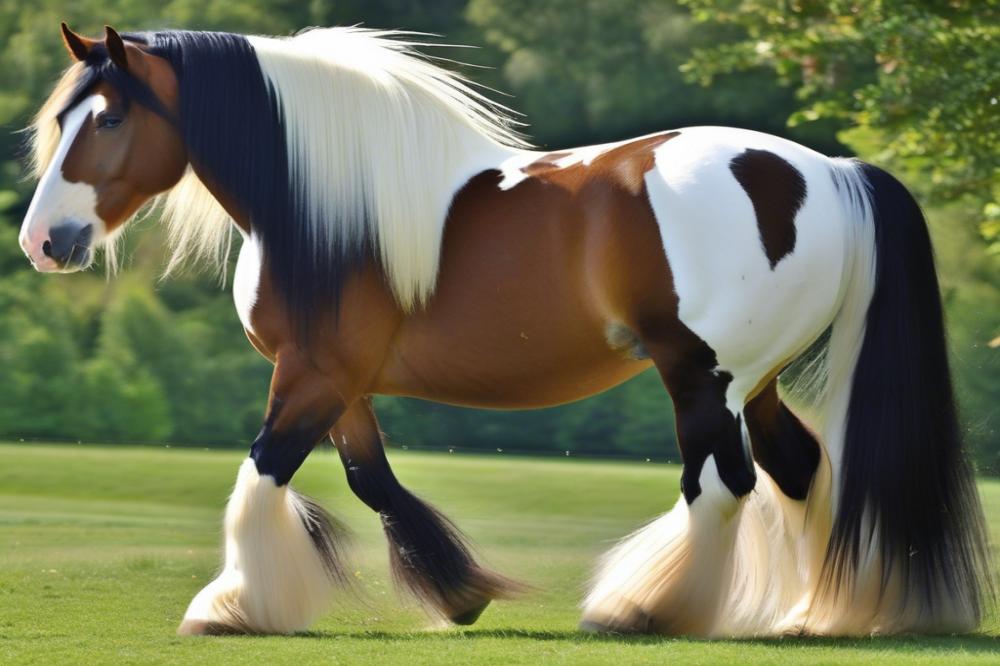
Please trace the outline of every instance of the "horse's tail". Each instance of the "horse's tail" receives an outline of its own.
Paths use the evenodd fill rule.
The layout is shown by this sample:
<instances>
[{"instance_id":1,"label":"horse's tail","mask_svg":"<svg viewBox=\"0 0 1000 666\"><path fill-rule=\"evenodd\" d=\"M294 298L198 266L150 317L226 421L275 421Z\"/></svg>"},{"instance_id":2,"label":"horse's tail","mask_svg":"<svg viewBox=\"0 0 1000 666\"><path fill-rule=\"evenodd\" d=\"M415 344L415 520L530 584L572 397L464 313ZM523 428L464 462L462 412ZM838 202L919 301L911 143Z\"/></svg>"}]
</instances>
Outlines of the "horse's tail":
<instances>
[{"instance_id":1,"label":"horse's tail","mask_svg":"<svg viewBox=\"0 0 1000 666\"><path fill-rule=\"evenodd\" d=\"M852 627L867 627L867 631L968 631L977 626L993 593L985 525L972 471L963 452L947 357L942 308L928 229L918 203L900 182L881 169L858 161L837 159L832 166L834 180L849 220L843 303L833 323L825 356L825 384L818 406L822 433L832 470L832 530L810 615L833 632L853 633Z\"/></svg>"}]
</instances>

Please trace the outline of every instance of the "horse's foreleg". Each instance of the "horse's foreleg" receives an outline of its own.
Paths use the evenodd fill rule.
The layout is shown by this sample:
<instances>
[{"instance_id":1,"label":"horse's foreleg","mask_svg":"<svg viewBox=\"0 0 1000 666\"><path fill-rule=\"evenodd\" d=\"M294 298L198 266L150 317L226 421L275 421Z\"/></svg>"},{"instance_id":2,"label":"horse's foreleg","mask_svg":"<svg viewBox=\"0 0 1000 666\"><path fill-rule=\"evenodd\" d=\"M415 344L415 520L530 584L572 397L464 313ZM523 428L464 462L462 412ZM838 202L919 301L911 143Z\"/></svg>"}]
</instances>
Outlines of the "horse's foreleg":
<instances>
[{"instance_id":1,"label":"horse's foreleg","mask_svg":"<svg viewBox=\"0 0 1000 666\"><path fill-rule=\"evenodd\" d=\"M631 632L714 635L732 580L732 568L742 503L755 484L755 473L744 449L740 417L727 408L725 392L730 378L707 367L690 367L660 362L670 354L658 355L652 345L649 349L674 400L678 439L683 461L682 494L673 510L632 534L604 558L595 583L584 604L584 628Z\"/></svg>"},{"instance_id":2,"label":"horse's foreleg","mask_svg":"<svg viewBox=\"0 0 1000 666\"><path fill-rule=\"evenodd\" d=\"M225 561L223 571L193 599L178 630L182 634L229 633L287 633L306 629L329 605L335 585L343 580L337 552L339 540L337 525L321 507L289 488L288 482L317 442L324 436L343 410L343 400L321 373L295 352L278 356L272 382L270 399L265 425L252 446L249 457L242 464L225 513Z\"/></svg>"},{"instance_id":3,"label":"horse's foreleg","mask_svg":"<svg viewBox=\"0 0 1000 666\"><path fill-rule=\"evenodd\" d=\"M447 518L404 488L396 478L385 455L381 435L369 399L356 401L337 423L330 435L339 451L351 489L364 503L379 514L388 540L391 565L395 580L430 610L457 624L472 625L492 599L508 597L516 586L510 581L476 563L462 535Z\"/></svg>"}]
</instances>

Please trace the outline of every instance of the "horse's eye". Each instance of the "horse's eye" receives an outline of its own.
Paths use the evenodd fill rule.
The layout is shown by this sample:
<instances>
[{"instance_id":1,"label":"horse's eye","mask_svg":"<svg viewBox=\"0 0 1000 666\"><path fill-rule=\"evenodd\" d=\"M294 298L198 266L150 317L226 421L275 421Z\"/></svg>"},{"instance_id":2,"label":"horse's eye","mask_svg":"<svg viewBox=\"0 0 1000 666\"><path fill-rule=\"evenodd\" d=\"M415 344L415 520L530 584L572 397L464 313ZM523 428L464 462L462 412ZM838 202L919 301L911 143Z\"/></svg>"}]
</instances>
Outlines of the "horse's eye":
<instances>
[{"instance_id":1,"label":"horse's eye","mask_svg":"<svg viewBox=\"0 0 1000 666\"><path fill-rule=\"evenodd\" d=\"M100 129L113 129L119 127L124 120L119 116L107 113L100 113L96 120L96 126Z\"/></svg>"}]
</instances>

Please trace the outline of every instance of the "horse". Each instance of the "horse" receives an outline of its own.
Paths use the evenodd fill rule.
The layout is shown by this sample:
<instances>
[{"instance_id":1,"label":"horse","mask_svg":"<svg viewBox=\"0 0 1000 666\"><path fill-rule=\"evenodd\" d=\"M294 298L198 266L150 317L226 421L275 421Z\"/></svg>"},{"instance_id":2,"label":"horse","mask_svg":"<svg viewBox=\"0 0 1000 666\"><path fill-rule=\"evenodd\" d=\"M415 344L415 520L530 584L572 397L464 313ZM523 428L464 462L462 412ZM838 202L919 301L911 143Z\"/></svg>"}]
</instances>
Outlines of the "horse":
<instances>
[{"instance_id":1,"label":"horse","mask_svg":"<svg viewBox=\"0 0 1000 666\"><path fill-rule=\"evenodd\" d=\"M627 537L602 559L582 606L583 630L720 637L971 631L993 597L982 509L963 449L946 354L941 301L927 226L917 201L895 177L866 162L825 156L780 137L726 127L685 127L601 145L545 152L528 145L510 111L423 54L408 33L354 28L313 29L285 38L171 30L84 37L61 25L72 62L32 123L34 171L39 181L18 240L31 261L43 273L86 269L139 210L159 202L173 249L167 272L189 259L225 269L231 234L242 237L233 283L234 302L249 342L275 365L263 425L241 467L225 510L224 569L191 600L178 630L180 634L287 633L306 629L329 607L345 577L342 529L323 508L288 486L310 451L327 436L339 453L351 491L382 518L395 579L432 614L458 625L472 624L493 600L517 594L519 584L479 563L464 535L442 514L407 490L391 470L370 396L395 395L484 408L538 408L582 399L655 367L673 402L683 467L680 495L673 509ZM781 374L797 381L778 392Z\"/></svg>"}]
</instances>

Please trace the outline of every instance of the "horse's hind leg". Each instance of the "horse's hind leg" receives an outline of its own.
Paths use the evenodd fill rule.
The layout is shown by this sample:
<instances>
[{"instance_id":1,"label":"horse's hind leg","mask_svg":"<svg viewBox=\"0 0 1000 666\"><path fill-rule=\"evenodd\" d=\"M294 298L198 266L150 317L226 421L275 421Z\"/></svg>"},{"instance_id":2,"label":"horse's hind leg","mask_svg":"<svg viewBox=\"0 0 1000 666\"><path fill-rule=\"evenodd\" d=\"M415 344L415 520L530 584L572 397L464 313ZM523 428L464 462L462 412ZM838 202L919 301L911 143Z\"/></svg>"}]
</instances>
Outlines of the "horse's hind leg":
<instances>
[{"instance_id":1,"label":"horse's hind leg","mask_svg":"<svg viewBox=\"0 0 1000 666\"><path fill-rule=\"evenodd\" d=\"M676 345L645 344L673 398L677 421L677 434L684 465L682 476L682 495L673 510L629 537L605 557L595 585L584 602L584 628L615 631L713 635L732 577L732 564L742 501L755 485L755 474L744 447L741 418L727 407L726 391L732 377L716 369L714 355L707 347L696 347L694 352L677 361Z\"/></svg>"},{"instance_id":2,"label":"horse's hind leg","mask_svg":"<svg viewBox=\"0 0 1000 666\"><path fill-rule=\"evenodd\" d=\"M769 628L774 633L801 633L805 628L812 601L812 591L816 588L823 565L831 526L831 464L817 438L784 403L778 395L776 379L771 379L745 406L743 412L752 447L754 460L765 473L759 481L758 490L748 508L748 514L762 522L761 516L770 519L768 553L772 572L768 577L773 588L781 587L782 603L776 605L784 609Z\"/></svg>"},{"instance_id":3,"label":"horse's hind leg","mask_svg":"<svg viewBox=\"0 0 1000 666\"><path fill-rule=\"evenodd\" d=\"M385 455L381 435L369 399L357 401L339 421L330 435L339 451L351 490L368 506L379 514L388 540L391 565L395 580L421 602L429 610L457 624L473 624L492 599L508 597L518 587L514 583L476 563L463 537L448 519L404 488L396 478Z\"/></svg>"},{"instance_id":4,"label":"horse's hind leg","mask_svg":"<svg viewBox=\"0 0 1000 666\"><path fill-rule=\"evenodd\" d=\"M793 500L805 500L821 459L821 448L816 438L780 399L777 392L777 379L772 379L754 398L747 403L743 411L751 441L754 460L774 481L784 495Z\"/></svg>"}]
</instances>

